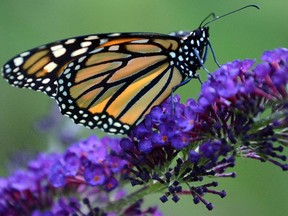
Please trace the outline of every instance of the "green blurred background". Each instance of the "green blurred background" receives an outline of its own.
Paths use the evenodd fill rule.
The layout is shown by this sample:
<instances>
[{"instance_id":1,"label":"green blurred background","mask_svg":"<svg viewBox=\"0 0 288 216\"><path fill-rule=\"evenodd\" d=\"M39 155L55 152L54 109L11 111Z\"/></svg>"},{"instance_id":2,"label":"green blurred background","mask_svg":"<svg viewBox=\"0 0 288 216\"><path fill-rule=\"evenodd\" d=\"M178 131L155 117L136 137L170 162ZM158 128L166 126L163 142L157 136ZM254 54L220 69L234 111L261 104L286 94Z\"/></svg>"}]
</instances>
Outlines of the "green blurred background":
<instances>
[{"instance_id":1,"label":"green blurred background","mask_svg":"<svg viewBox=\"0 0 288 216\"><path fill-rule=\"evenodd\" d=\"M0 5L0 65L2 65L13 56L30 48L64 38L94 33L117 32L151 32L168 33L172 31L195 29L210 12L214 12L219 15L251 3L260 5L262 10L248 9L210 24L210 39L220 63L240 58L259 58L264 50L280 47L288 47L288 39L287 14L288 0L268 1L253 0L255 1L201 0L148 0L144 1L130 0L107 0L103 1L89 0L51 0L47 1L31 0L1 0ZM194 206L190 196L184 197L177 205L171 202L160 205L165 215L207 215L216 216L220 215L247 216L254 215L271 216L281 216L288 215L287 195L288 189L288 175L278 168L269 164L246 160L239 158L236 170L238 175L236 179L229 179L219 180L220 184L219 189L225 189L228 195L224 200L214 196L205 197L214 203L215 209L209 213L202 204ZM0 175L7 175L6 166L9 155L16 151L23 151L30 148L38 150L47 149L47 139L34 131L32 126L36 120L48 112L53 102L46 95L27 90L21 90L9 86L4 80L0 79L0 150ZM185 102L188 97L197 97L200 87L197 81L191 82L177 91ZM206 67L211 71L217 68L210 55ZM147 201L151 204L159 204L158 195L152 195ZM203 71L202 80L207 75Z\"/></svg>"}]
</instances>

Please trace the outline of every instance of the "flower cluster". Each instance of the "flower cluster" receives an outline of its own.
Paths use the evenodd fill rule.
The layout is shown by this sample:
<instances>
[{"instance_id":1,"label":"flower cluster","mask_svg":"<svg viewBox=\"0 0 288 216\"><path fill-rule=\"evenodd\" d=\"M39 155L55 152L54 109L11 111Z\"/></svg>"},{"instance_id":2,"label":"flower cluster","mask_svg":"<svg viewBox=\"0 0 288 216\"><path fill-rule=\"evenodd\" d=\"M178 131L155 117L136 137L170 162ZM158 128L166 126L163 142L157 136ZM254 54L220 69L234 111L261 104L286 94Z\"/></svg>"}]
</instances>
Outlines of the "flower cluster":
<instances>
[{"instance_id":1,"label":"flower cluster","mask_svg":"<svg viewBox=\"0 0 288 216\"><path fill-rule=\"evenodd\" d=\"M269 161L287 171L288 165L284 163L288 158L281 153L287 144L288 111L287 106L288 93L287 89L288 79L288 49L277 49L273 51L265 52L262 58L264 62L258 65L253 69L254 60L237 60L226 64L213 73L202 86L201 93L197 101L189 99L186 104L181 104L179 97L175 97L172 102L168 99L160 106L153 108L150 114L146 116L145 120L130 133L130 137L122 140L120 144L129 156L135 168L127 177L133 185L147 183L151 180L157 181L168 190L161 199L162 203L166 201L168 196L172 196L173 201L178 202L180 194L192 194L195 203L203 202L208 209L212 209L213 205L202 198L205 193L212 193L224 197L226 191L215 191L207 188L218 185L214 182L207 185L193 186L198 182L202 181L205 176L228 177L235 177L235 173L225 173L226 169L235 165L235 157L238 156L256 159L263 161ZM184 183L190 186L187 191L178 186Z\"/></svg>"},{"instance_id":2,"label":"flower cluster","mask_svg":"<svg viewBox=\"0 0 288 216\"><path fill-rule=\"evenodd\" d=\"M204 199L204 194L214 194L223 198L227 193L223 190L214 190L219 184L215 181L206 181L210 178L227 177L234 178L236 174L226 170L235 166L237 156L273 163L284 171L288 170L287 158L282 151L288 146L288 99L288 50L283 48L265 52L262 57L263 62L255 66L253 60L237 60L224 65L213 73L203 85L198 100L189 99L186 104L182 104L178 95L153 108L143 121L130 132L129 136L121 139L113 139L106 137L99 139L93 136L72 145L62 154L40 154L36 160L30 162L26 170L18 170L8 177L0 179L0 215L76 215L115 216L150 215L159 216L163 214L155 207L142 209L143 199L146 195L161 191L160 200L165 203L170 199L177 203L182 195L191 195L195 204L203 203L209 210L213 209L213 204ZM126 183L130 183L139 188L128 194L124 187Z\"/></svg>"},{"instance_id":3,"label":"flower cluster","mask_svg":"<svg viewBox=\"0 0 288 216\"><path fill-rule=\"evenodd\" d=\"M119 139L112 139L107 137L99 139L93 135L87 139L76 143L71 146L62 154L40 154L37 159L30 162L26 170L18 170L9 177L0 179L0 215L31 215L35 216L42 215L68 215L72 214L99 215L106 215L113 216L118 214L113 209L108 211L104 210L107 204L115 202L125 196L126 192L123 188L119 187L119 182L124 171L124 166L128 165L128 161L121 158L121 149L119 143ZM157 216L161 215L156 207L141 210L142 201L138 200L137 202L129 204L121 209L125 215L133 216L134 212L145 215L153 215ZM54 200L56 196L60 196L58 200ZM89 212L83 211L84 206Z\"/></svg>"},{"instance_id":4,"label":"flower cluster","mask_svg":"<svg viewBox=\"0 0 288 216\"><path fill-rule=\"evenodd\" d=\"M113 139L106 137L101 140L94 136L92 136L86 140L84 140L69 147L60 160L54 163L49 174L50 183L55 187L63 187L74 183L93 186L99 186L104 187L106 191L110 191L117 187L118 181L115 177L119 172L123 171L123 167L127 164L127 161L120 158L121 150L118 139Z\"/></svg>"},{"instance_id":5,"label":"flower cluster","mask_svg":"<svg viewBox=\"0 0 288 216\"><path fill-rule=\"evenodd\" d=\"M11 175L7 178L0 178L0 195L1 199L0 204L0 215L28 215L32 213L31 209L36 209L49 206L53 203L53 196L55 192L54 188L50 186L47 180L47 175L53 163L61 157L60 154L40 154L36 159L30 162L26 170L18 170Z\"/></svg>"}]
</instances>

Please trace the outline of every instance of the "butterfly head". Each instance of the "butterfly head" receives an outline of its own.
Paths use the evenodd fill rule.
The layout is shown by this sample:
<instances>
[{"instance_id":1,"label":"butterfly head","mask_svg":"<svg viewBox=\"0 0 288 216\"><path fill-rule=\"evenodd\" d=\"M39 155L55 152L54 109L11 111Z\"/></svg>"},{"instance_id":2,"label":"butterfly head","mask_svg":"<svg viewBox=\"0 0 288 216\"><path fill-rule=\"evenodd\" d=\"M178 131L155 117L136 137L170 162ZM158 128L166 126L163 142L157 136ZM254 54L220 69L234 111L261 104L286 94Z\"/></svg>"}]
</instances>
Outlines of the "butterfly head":
<instances>
[{"instance_id":1,"label":"butterfly head","mask_svg":"<svg viewBox=\"0 0 288 216\"><path fill-rule=\"evenodd\" d=\"M178 59L180 70L184 72L186 76L191 77L195 77L196 73L197 70L204 64L205 60L206 52L206 48L209 43L209 27L199 27L199 28L182 36L181 39L181 45L178 51Z\"/></svg>"},{"instance_id":2,"label":"butterfly head","mask_svg":"<svg viewBox=\"0 0 288 216\"><path fill-rule=\"evenodd\" d=\"M203 44L207 45L209 37L209 27L199 27L199 28L191 32L189 36L188 35L188 39L190 37L191 40L200 40L198 41L205 43Z\"/></svg>"}]
</instances>

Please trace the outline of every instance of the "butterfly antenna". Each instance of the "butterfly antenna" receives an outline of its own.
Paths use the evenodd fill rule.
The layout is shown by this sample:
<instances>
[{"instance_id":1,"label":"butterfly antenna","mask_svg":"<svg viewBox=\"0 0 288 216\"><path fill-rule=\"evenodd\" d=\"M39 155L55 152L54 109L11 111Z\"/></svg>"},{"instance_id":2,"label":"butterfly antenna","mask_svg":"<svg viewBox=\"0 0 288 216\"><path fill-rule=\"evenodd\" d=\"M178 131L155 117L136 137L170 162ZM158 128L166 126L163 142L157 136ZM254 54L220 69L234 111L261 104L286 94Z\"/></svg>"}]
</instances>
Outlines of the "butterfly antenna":
<instances>
[{"instance_id":1,"label":"butterfly antenna","mask_svg":"<svg viewBox=\"0 0 288 216\"><path fill-rule=\"evenodd\" d=\"M219 19L232 14L247 8L254 7L252 8L260 9L259 6L252 4L251 5L247 5L245 6L230 12L220 16L216 16L216 14L214 13L209 14L205 19L201 22L200 27L204 27L211 23L212 22L213 22ZM211 17L213 17L212 20L211 20L207 22L203 25L203 24L206 20L210 18Z\"/></svg>"},{"instance_id":2,"label":"butterfly antenna","mask_svg":"<svg viewBox=\"0 0 288 216\"><path fill-rule=\"evenodd\" d=\"M217 17L215 13L213 12L212 12L205 18L204 19L201 23L200 22L199 28L201 28L203 23L209 19L210 17L214 17L211 19L213 20ZM206 25L205 23L204 27Z\"/></svg>"}]
</instances>

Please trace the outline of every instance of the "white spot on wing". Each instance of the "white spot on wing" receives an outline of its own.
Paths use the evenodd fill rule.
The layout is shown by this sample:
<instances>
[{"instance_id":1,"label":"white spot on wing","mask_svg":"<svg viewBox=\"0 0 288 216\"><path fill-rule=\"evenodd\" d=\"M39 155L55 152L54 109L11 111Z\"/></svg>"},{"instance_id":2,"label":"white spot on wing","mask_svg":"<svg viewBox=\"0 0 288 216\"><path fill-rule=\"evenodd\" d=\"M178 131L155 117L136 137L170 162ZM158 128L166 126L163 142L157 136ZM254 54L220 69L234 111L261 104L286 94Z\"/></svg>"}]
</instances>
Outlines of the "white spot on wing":
<instances>
[{"instance_id":1,"label":"white spot on wing","mask_svg":"<svg viewBox=\"0 0 288 216\"><path fill-rule=\"evenodd\" d=\"M43 82L41 83L46 84L50 82L50 78L46 78L41 81Z\"/></svg>"},{"instance_id":2,"label":"white spot on wing","mask_svg":"<svg viewBox=\"0 0 288 216\"><path fill-rule=\"evenodd\" d=\"M169 55L173 58L177 57L176 56L175 52L170 52Z\"/></svg>"},{"instance_id":3,"label":"white spot on wing","mask_svg":"<svg viewBox=\"0 0 288 216\"><path fill-rule=\"evenodd\" d=\"M19 80L22 80L24 77L24 75L22 74L16 78Z\"/></svg>"},{"instance_id":4,"label":"white spot on wing","mask_svg":"<svg viewBox=\"0 0 288 216\"><path fill-rule=\"evenodd\" d=\"M18 57L14 59L14 62L15 66L20 66L23 62L23 58L22 57Z\"/></svg>"},{"instance_id":5,"label":"white spot on wing","mask_svg":"<svg viewBox=\"0 0 288 216\"><path fill-rule=\"evenodd\" d=\"M113 33L108 35L110 37L120 36L119 35L121 34L119 33Z\"/></svg>"},{"instance_id":6,"label":"white spot on wing","mask_svg":"<svg viewBox=\"0 0 288 216\"><path fill-rule=\"evenodd\" d=\"M116 133L118 131L114 128L109 128L109 132L114 133Z\"/></svg>"},{"instance_id":7,"label":"white spot on wing","mask_svg":"<svg viewBox=\"0 0 288 216\"><path fill-rule=\"evenodd\" d=\"M67 67L73 67L74 66L74 62L70 62Z\"/></svg>"},{"instance_id":8,"label":"white spot on wing","mask_svg":"<svg viewBox=\"0 0 288 216\"><path fill-rule=\"evenodd\" d=\"M184 60L182 56L180 55L178 58L179 61L183 61Z\"/></svg>"},{"instance_id":9,"label":"white spot on wing","mask_svg":"<svg viewBox=\"0 0 288 216\"><path fill-rule=\"evenodd\" d=\"M141 43L145 44L150 40L148 39L143 39L139 40L132 41L129 43Z\"/></svg>"},{"instance_id":10,"label":"white spot on wing","mask_svg":"<svg viewBox=\"0 0 288 216\"><path fill-rule=\"evenodd\" d=\"M100 44L103 44L107 42L109 40L107 39L101 39L100 42Z\"/></svg>"},{"instance_id":11,"label":"white spot on wing","mask_svg":"<svg viewBox=\"0 0 288 216\"><path fill-rule=\"evenodd\" d=\"M51 62L45 66L44 69L47 70L48 73L54 70L57 66L58 65L54 62Z\"/></svg>"},{"instance_id":12,"label":"white spot on wing","mask_svg":"<svg viewBox=\"0 0 288 216\"><path fill-rule=\"evenodd\" d=\"M115 122L113 125L116 127L121 127L122 126L119 122Z\"/></svg>"},{"instance_id":13,"label":"white spot on wing","mask_svg":"<svg viewBox=\"0 0 288 216\"><path fill-rule=\"evenodd\" d=\"M71 73L67 74L64 76L68 79L72 78L71 77Z\"/></svg>"},{"instance_id":14,"label":"white spot on wing","mask_svg":"<svg viewBox=\"0 0 288 216\"><path fill-rule=\"evenodd\" d=\"M115 45L108 48L110 49L107 50L111 51L115 51L119 50L119 45Z\"/></svg>"},{"instance_id":15,"label":"white spot on wing","mask_svg":"<svg viewBox=\"0 0 288 216\"><path fill-rule=\"evenodd\" d=\"M51 51L55 51L63 48L63 45L57 45L53 46L49 49L51 49Z\"/></svg>"},{"instance_id":16,"label":"white spot on wing","mask_svg":"<svg viewBox=\"0 0 288 216\"><path fill-rule=\"evenodd\" d=\"M85 122L87 121L83 119L82 118L79 122L83 124L87 123Z\"/></svg>"},{"instance_id":17,"label":"white spot on wing","mask_svg":"<svg viewBox=\"0 0 288 216\"><path fill-rule=\"evenodd\" d=\"M72 44L77 40L74 38L70 39L69 39L64 43L67 44Z\"/></svg>"},{"instance_id":18,"label":"white spot on wing","mask_svg":"<svg viewBox=\"0 0 288 216\"><path fill-rule=\"evenodd\" d=\"M20 56L23 57L24 57L30 54L30 52L28 50L27 52L21 53Z\"/></svg>"},{"instance_id":19,"label":"white spot on wing","mask_svg":"<svg viewBox=\"0 0 288 216\"><path fill-rule=\"evenodd\" d=\"M89 48L85 47L80 49L74 51L74 52L71 53L71 57L74 57L85 53L88 49Z\"/></svg>"},{"instance_id":20,"label":"white spot on wing","mask_svg":"<svg viewBox=\"0 0 288 216\"><path fill-rule=\"evenodd\" d=\"M93 43L90 41L87 41L83 42L79 45L82 47L87 47L91 45Z\"/></svg>"},{"instance_id":21,"label":"white spot on wing","mask_svg":"<svg viewBox=\"0 0 288 216\"><path fill-rule=\"evenodd\" d=\"M78 59L78 63L81 63L86 57L87 56L83 56Z\"/></svg>"},{"instance_id":22,"label":"white spot on wing","mask_svg":"<svg viewBox=\"0 0 288 216\"><path fill-rule=\"evenodd\" d=\"M109 117L108 120L109 125L112 125L113 123L113 119Z\"/></svg>"},{"instance_id":23,"label":"white spot on wing","mask_svg":"<svg viewBox=\"0 0 288 216\"><path fill-rule=\"evenodd\" d=\"M95 40L100 38L96 35L91 35L87 37L83 40Z\"/></svg>"},{"instance_id":24,"label":"white spot on wing","mask_svg":"<svg viewBox=\"0 0 288 216\"><path fill-rule=\"evenodd\" d=\"M65 54L66 50L64 47L60 49L58 49L53 51L53 55L57 58Z\"/></svg>"},{"instance_id":25,"label":"white spot on wing","mask_svg":"<svg viewBox=\"0 0 288 216\"><path fill-rule=\"evenodd\" d=\"M76 65L74 69L74 70L78 70L82 67L80 65Z\"/></svg>"},{"instance_id":26,"label":"white spot on wing","mask_svg":"<svg viewBox=\"0 0 288 216\"><path fill-rule=\"evenodd\" d=\"M129 128L131 127L127 125L123 125L123 129L124 128L127 130L131 129Z\"/></svg>"},{"instance_id":27,"label":"white spot on wing","mask_svg":"<svg viewBox=\"0 0 288 216\"><path fill-rule=\"evenodd\" d=\"M14 74L15 73L19 71L19 67L15 67L17 68L13 69Z\"/></svg>"},{"instance_id":28,"label":"white spot on wing","mask_svg":"<svg viewBox=\"0 0 288 216\"><path fill-rule=\"evenodd\" d=\"M89 54L97 53L103 50L103 48L99 48L94 50L88 53L91 53Z\"/></svg>"},{"instance_id":29,"label":"white spot on wing","mask_svg":"<svg viewBox=\"0 0 288 216\"><path fill-rule=\"evenodd\" d=\"M12 71L11 68L7 68L6 70L5 68L5 73L10 73Z\"/></svg>"}]
</instances>

